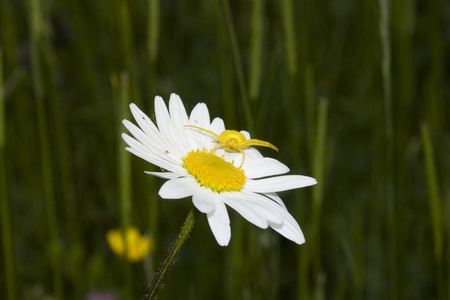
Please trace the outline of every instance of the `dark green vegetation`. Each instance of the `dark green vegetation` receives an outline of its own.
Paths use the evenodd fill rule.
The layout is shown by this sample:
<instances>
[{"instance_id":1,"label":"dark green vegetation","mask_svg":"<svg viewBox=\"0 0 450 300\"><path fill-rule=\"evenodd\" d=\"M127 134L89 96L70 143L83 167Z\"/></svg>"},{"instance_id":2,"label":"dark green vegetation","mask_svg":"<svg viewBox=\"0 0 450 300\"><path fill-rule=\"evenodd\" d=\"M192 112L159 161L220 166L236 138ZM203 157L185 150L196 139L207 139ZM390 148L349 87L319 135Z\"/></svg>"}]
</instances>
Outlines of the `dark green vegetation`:
<instances>
[{"instance_id":1,"label":"dark green vegetation","mask_svg":"<svg viewBox=\"0 0 450 300\"><path fill-rule=\"evenodd\" d=\"M142 173L156 168L124 151L122 118L131 118L127 105L133 101L152 117L154 95L160 95L167 101L171 92L179 93L189 112L197 102L207 102L212 117L221 116L229 129L247 129L253 137L273 143L281 152L261 148L262 153L280 160L289 166L293 174L311 175L319 180L318 186L280 194L304 231L307 243L299 247L271 230L260 230L230 209L232 237L228 248L218 246L202 213L161 291L158 299L448 299L450 295L450 95L450 3L446 1L378 0L182 1L95 1L1 0L0 7L0 219L1 223L0 299L83 299L89 291L111 291L121 299L139 299L191 208L191 199L172 201L159 199L157 193L162 181ZM155 238L155 252L146 264L128 264L112 254L105 241L106 230L132 224Z\"/></svg>"}]
</instances>

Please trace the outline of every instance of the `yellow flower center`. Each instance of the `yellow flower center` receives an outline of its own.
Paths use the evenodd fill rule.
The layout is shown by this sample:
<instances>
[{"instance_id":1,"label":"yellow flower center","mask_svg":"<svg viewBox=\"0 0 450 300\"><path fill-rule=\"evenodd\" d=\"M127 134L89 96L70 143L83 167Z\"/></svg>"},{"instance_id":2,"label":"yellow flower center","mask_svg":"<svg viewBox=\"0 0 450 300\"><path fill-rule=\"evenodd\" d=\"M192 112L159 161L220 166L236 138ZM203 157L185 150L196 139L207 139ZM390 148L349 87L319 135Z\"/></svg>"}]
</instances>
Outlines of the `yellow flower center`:
<instances>
[{"instance_id":1,"label":"yellow flower center","mask_svg":"<svg viewBox=\"0 0 450 300\"><path fill-rule=\"evenodd\" d=\"M186 157L183 157L183 166L189 173L195 177L197 182L202 186L210 189L217 193L224 192L238 191L242 189L245 183L246 177L243 169L235 167L232 163L228 162L214 154L212 150L208 151L204 149L202 151L198 150L189 152Z\"/></svg>"}]
</instances>

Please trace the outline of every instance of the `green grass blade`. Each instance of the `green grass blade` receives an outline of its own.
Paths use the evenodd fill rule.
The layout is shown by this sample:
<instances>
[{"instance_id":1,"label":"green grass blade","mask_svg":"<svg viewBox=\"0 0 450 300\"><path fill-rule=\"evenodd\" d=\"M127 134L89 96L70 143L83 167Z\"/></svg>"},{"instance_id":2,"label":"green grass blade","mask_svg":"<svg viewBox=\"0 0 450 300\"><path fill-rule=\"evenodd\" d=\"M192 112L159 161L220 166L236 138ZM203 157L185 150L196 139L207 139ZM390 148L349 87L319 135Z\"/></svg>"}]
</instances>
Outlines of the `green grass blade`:
<instances>
[{"instance_id":1,"label":"green grass blade","mask_svg":"<svg viewBox=\"0 0 450 300\"><path fill-rule=\"evenodd\" d=\"M30 0L30 13L31 39L32 73L33 87L36 103L39 136L40 142L41 160L42 176L47 218L48 227L50 238L49 248L53 273L53 287L54 295L59 299L64 299L62 261L62 246L58 235L59 227L57 217L57 212L55 202L53 175L52 167L49 135L47 122L48 118L45 103L46 98L44 93L43 78L40 59L40 50L44 41L44 23L42 15L42 8L39 0Z\"/></svg>"},{"instance_id":2,"label":"green grass blade","mask_svg":"<svg viewBox=\"0 0 450 300\"><path fill-rule=\"evenodd\" d=\"M295 31L294 16L293 14L294 10L292 0L282 0L282 13L285 36L287 56L287 68L290 75L295 75L297 72L297 57L296 36Z\"/></svg>"},{"instance_id":3,"label":"green grass blade","mask_svg":"<svg viewBox=\"0 0 450 300\"><path fill-rule=\"evenodd\" d=\"M160 31L159 26L160 22L159 18L160 14L160 0L148 0L149 14L148 23L148 27L147 31L148 33L148 51L150 66L154 66L156 62L158 54L159 38L159 33Z\"/></svg>"},{"instance_id":4,"label":"green grass blade","mask_svg":"<svg viewBox=\"0 0 450 300\"><path fill-rule=\"evenodd\" d=\"M218 22L216 35L217 35L218 50L221 84L221 94L223 117L227 125L231 128L236 128L237 124L236 103L234 95L234 80L232 62L229 53L229 48L230 48L228 40L226 16L225 15L219 1L215 1L215 14L219 22Z\"/></svg>"},{"instance_id":5,"label":"green grass blade","mask_svg":"<svg viewBox=\"0 0 450 300\"><path fill-rule=\"evenodd\" d=\"M155 81L156 75L156 66L157 62L159 45L160 25L160 0L148 0L147 4L148 6L147 36L147 44L148 66L147 75L148 77L146 81L148 86L147 92L148 90L149 99L153 99L155 95L156 89L156 85Z\"/></svg>"},{"instance_id":6,"label":"green grass blade","mask_svg":"<svg viewBox=\"0 0 450 300\"><path fill-rule=\"evenodd\" d=\"M4 89L3 76L3 56L2 49L0 46L0 149L4 150L5 145L6 135L5 125L6 127L5 116L5 111L4 113L5 107L5 99L4 95L5 93Z\"/></svg>"},{"instance_id":7,"label":"green grass blade","mask_svg":"<svg viewBox=\"0 0 450 300\"><path fill-rule=\"evenodd\" d=\"M315 149L317 137L316 132L316 120L317 116L316 111L317 108L315 92L314 71L312 65L308 64L305 70L305 92L305 111L306 125L307 131L306 135L308 147L308 158L313 160L315 156Z\"/></svg>"},{"instance_id":8,"label":"green grass blade","mask_svg":"<svg viewBox=\"0 0 450 300\"><path fill-rule=\"evenodd\" d=\"M428 126L426 124L422 124L421 129L422 140L424 152L426 177L428 192L428 200L430 212L430 217L432 226L434 245L434 251L435 265L440 299L444 299L444 285L443 262L443 237L442 214L441 197L440 197L438 180L436 172L435 162L430 134Z\"/></svg>"},{"instance_id":9,"label":"green grass blade","mask_svg":"<svg viewBox=\"0 0 450 300\"><path fill-rule=\"evenodd\" d=\"M263 46L263 37L264 29L263 31L264 19L264 1L260 0L252 0L252 9L250 35L250 58L249 84L250 100L255 101L259 96L261 81L261 69Z\"/></svg>"},{"instance_id":10,"label":"green grass blade","mask_svg":"<svg viewBox=\"0 0 450 300\"><path fill-rule=\"evenodd\" d=\"M390 292L392 299L398 299L398 293L397 248L397 230L395 220L394 189L394 182L393 171L394 163L393 140L392 96L392 81L391 58L391 51L390 30L391 26L390 19L390 10L391 4L390 0L379 0L380 13L379 20L379 28L381 47L381 67L383 95L384 119L384 132L385 148L384 159L385 185L384 190L387 216L386 219L386 228L388 228L390 245L388 250L387 269L389 273L390 287Z\"/></svg>"},{"instance_id":11,"label":"green grass blade","mask_svg":"<svg viewBox=\"0 0 450 300\"><path fill-rule=\"evenodd\" d=\"M247 88L244 78L244 74L241 57L237 40L236 33L230 9L228 0L223 0L223 8L225 16L225 19L230 39L231 49L234 63L241 96L242 105L244 112L246 122L246 126L251 133L254 133L254 127L250 104L248 99L248 95Z\"/></svg>"},{"instance_id":12,"label":"green grass blade","mask_svg":"<svg viewBox=\"0 0 450 300\"><path fill-rule=\"evenodd\" d=\"M131 181L131 158L129 153L125 150L126 144L120 136L118 132L119 143L118 141L118 164L119 168L118 173L119 187L120 207L122 230L122 235L125 239L127 227L131 226L132 212L132 199L131 192L132 194ZM124 119L129 119L130 88L129 87L129 77L127 73L122 73L120 77L118 96L119 96L119 123ZM132 282L131 263L125 258L123 259L125 280L126 296L127 299L133 299L132 286ZM124 241L125 249L127 245L126 241ZM129 250L126 248L125 252ZM120 132L122 131L120 126ZM125 254L124 257L128 257Z\"/></svg>"},{"instance_id":13,"label":"green grass blade","mask_svg":"<svg viewBox=\"0 0 450 300\"><path fill-rule=\"evenodd\" d=\"M328 106L328 101L325 99L321 99L319 103L317 123L317 133L314 148L315 149L314 154L312 168L312 175L318 182L312 191L312 214L311 221L312 221L310 238L313 245L314 253L313 269L314 269L315 278L318 278L321 268L320 254L321 252L320 239L322 207L324 184L325 161L326 161L325 151L327 124Z\"/></svg>"},{"instance_id":14,"label":"green grass blade","mask_svg":"<svg viewBox=\"0 0 450 300\"><path fill-rule=\"evenodd\" d=\"M121 70L128 72L129 82L130 95L135 103L140 104L141 100L140 93L137 84L137 77L135 57L135 50L133 40L133 24L131 20L130 9L130 3L124 0L120 0L117 8L117 12L119 21L119 33L120 39L119 41L120 45L121 53L123 57L123 61L121 65Z\"/></svg>"}]
</instances>

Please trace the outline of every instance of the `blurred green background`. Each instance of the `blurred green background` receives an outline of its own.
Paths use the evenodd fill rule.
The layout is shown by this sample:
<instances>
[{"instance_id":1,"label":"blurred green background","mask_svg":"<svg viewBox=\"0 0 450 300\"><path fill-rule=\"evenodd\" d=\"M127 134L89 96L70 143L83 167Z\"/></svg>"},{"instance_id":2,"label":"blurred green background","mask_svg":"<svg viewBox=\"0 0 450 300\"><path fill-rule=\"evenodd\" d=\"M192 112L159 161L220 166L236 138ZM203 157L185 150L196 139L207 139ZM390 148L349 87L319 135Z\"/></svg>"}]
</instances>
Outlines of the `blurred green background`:
<instances>
[{"instance_id":1,"label":"blurred green background","mask_svg":"<svg viewBox=\"0 0 450 300\"><path fill-rule=\"evenodd\" d=\"M189 112L198 101L207 103L212 117L222 117L228 129L248 129L253 137L271 142L281 150L260 149L263 154L278 159L291 167L291 173L316 177L320 184L310 188L280 194L304 231L307 243L299 247L271 230L260 230L230 209L232 236L229 247L218 246L202 213L161 291L158 299L450 299L450 125L447 118L450 112L450 1L438 0L353 0L141 1L121 0L99 1L1 0L0 5L0 194L1 224L0 299L139 299L192 206L191 200L167 201L156 194L163 181L142 173L156 168L125 151L119 134L126 131L120 120L130 117L128 103L133 102L154 118L153 99L158 94L167 101L171 92L179 94ZM155 250L144 263L129 263L115 256L106 244L106 231L132 224L155 239Z\"/></svg>"}]
</instances>

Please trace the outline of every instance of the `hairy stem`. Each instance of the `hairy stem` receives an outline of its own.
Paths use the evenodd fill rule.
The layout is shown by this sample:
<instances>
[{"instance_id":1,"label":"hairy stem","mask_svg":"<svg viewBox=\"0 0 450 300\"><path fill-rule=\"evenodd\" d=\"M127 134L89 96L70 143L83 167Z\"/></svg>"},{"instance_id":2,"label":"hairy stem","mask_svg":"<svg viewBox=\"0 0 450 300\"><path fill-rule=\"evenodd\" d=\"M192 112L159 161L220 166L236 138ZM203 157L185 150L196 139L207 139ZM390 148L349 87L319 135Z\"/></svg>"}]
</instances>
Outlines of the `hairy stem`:
<instances>
[{"instance_id":1,"label":"hairy stem","mask_svg":"<svg viewBox=\"0 0 450 300\"><path fill-rule=\"evenodd\" d=\"M142 298L142 300L155 299L162 285L164 277L174 262L174 261L181 249L189 235L195 223L195 219L194 208L189 213L182 227L180 232L173 242L169 248L166 256L149 286L148 287L146 293Z\"/></svg>"}]
</instances>

